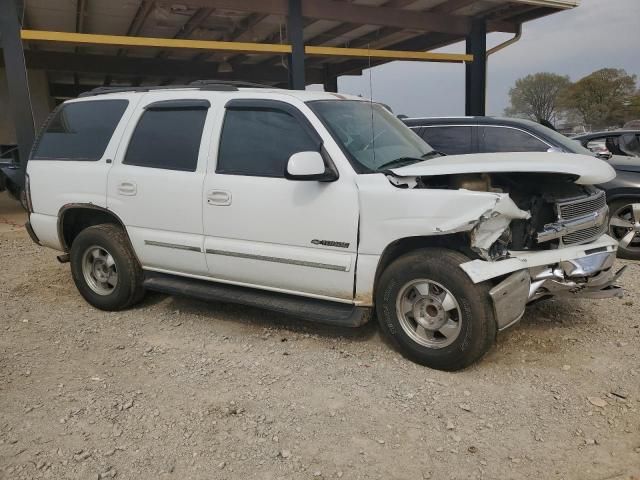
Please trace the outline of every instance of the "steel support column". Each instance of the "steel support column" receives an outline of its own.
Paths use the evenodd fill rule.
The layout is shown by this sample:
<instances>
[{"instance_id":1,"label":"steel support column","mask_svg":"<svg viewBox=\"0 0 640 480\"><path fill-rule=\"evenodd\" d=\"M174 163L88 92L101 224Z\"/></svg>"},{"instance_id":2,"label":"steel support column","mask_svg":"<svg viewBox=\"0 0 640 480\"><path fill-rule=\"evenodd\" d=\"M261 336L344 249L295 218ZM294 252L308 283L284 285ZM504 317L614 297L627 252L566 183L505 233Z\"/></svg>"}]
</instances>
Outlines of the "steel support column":
<instances>
[{"instance_id":1,"label":"steel support column","mask_svg":"<svg viewBox=\"0 0 640 480\"><path fill-rule=\"evenodd\" d=\"M336 76L332 76L328 75L327 70L329 70L325 68L325 73L324 88L325 92L330 92L337 93L338 91L338 77Z\"/></svg>"},{"instance_id":2,"label":"steel support column","mask_svg":"<svg viewBox=\"0 0 640 480\"><path fill-rule=\"evenodd\" d=\"M0 0L0 40L2 47L8 90L8 100L10 113L15 129L20 157L21 170L26 170L26 164L34 139L35 131L24 52L20 34L21 26L17 0ZM24 182L24 175L20 174L18 179Z\"/></svg>"},{"instance_id":3,"label":"steel support column","mask_svg":"<svg viewBox=\"0 0 640 480\"><path fill-rule=\"evenodd\" d=\"M486 67L487 63L486 46L486 37L487 29L485 19L478 19L472 21L471 31L469 35L466 39L466 53L473 55L473 62L466 62L465 71L465 114L468 116L485 116L486 90Z\"/></svg>"},{"instance_id":4,"label":"steel support column","mask_svg":"<svg viewBox=\"0 0 640 480\"><path fill-rule=\"evenodd\" d=\"M303 34L302 0L288 0L287 37L292 49L289 59L289 88L297 90L305 90L305 52Z\"/></svg>"}]
</instances>

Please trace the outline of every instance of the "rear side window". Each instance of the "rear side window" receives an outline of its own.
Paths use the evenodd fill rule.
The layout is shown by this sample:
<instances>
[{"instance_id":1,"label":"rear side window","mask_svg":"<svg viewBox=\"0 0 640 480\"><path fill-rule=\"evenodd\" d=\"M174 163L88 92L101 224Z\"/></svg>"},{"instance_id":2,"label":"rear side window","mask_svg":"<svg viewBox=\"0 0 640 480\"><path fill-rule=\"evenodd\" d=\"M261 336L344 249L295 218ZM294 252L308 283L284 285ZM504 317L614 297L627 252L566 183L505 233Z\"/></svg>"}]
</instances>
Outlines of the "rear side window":
<instances>
[{"instance_id":1,"label":"rear side window","mask_svg":"<svg viewBox=\"0 0 640 480\"><path fill-rule=\"evenodd\" d=\"M93 161L99 160L103 156L110 139L128 104L128 100L102 100L98 101L87 101L64 104L52 117L35 145L32 160L60 160Z\"/></svg>"},{"instance_id":2,"label":"rear side window","mask_svg":"<svg viewBox=\"0 0 640 480\"><path fill-rule=\"evenodd\" d=\"M285 168L289 158L292 154L304 151L318 151L319 145L311 137L296 118L284 111L267 108L228 109L226 112L218 156L217 173L254 176L277 177L284 177Z\"/></svg>"},{"instance_id":3,"label":"rear side window","mask_svg":"<svg viewBox=\"0 0 640 480\"><path fill-rule=\"evenodd\" d=\"M472 136L473 126L439 126L437 127L425 127L420 133L421 137L436 150L447 155L466 154L474 153L473 148Z\"/></svg>"},{"instance_id":4,"label":"rear side window","mask_svg":"<svg viewBox=\"0 0 640 480\"><path fill-rule=\"evenodd\" d=\"M479 127L479 133L481 142L481 151L486 153L505 152L546 152L550 147L545 143L528 133L513 128L501 127Z\"/></svg>"},{"instance_id":5,"label":"rear side window","mask_svg":"<svg viewBox=\"0 0 640 480\"><path fill-rule=\"evenodd\" d=\"M150 109L145 111L140 118L130 140L123 164L162 169L186 171L195 171L197 167L198 156L207 110L203 108L177 108L175 109Z\"/></svg>"}]
</instances>

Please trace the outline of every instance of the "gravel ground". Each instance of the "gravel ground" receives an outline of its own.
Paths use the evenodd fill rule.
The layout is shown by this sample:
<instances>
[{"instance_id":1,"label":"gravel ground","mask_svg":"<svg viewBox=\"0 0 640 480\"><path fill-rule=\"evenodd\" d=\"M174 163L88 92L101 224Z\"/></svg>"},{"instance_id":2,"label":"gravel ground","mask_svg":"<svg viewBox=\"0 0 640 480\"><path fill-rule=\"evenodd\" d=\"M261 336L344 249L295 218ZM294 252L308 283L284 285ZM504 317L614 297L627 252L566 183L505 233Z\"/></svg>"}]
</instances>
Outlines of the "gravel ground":
<instances>
[{"instance_id":1,"label":"gravel ground","mask_svg":"<svg viewBox=\"0 0 640 480\"><path fill-rule=\"evenodd\" d=\"M134 310L110 314L93 309L83 301L73 286L68 265L57 264L54 252L32 244L21 226L22 218L5 198L0 206L0 478L122 479L279 479L331 478L360 479L640 479L640 266L631 263L622 284L629 290L626 298L597 301L550 301L531 307L521 323L499 337L498 344L480 363L454 374L430 370L407 361L385 343L374 323L355 330L330 328L255 309L220 303L208 303L153 294Z\"/></svg>"}]
</instances>

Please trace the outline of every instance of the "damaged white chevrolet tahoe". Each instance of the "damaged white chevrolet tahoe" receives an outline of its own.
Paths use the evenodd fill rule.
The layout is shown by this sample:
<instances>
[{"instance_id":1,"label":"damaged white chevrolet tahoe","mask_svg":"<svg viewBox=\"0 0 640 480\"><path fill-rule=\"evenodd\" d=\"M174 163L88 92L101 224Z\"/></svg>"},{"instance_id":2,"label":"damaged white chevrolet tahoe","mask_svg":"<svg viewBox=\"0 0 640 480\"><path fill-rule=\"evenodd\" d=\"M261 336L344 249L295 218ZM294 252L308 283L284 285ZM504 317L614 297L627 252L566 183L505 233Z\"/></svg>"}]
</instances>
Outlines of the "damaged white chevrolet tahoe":
<instances>
[{"instance_id":1,"label":"damaged white chevrolet tahoe","mask_svg":"<svg viewBox=\"0 0 640 480\"><path fill-rule=\"evenodd\" d=\"M442 157L380 105L338 94L247 88L204 82L191 87L155 89L101 89L60 106L51 116L37 139L28 167L29 232L36 243L64 252L58 257L63 263L70 260L72 276L81 295L92 305L103 310L122 310L141 300L146 290L255 305L317 321L345 326L363 325L374 310L383 330L409 359L434 368L456 371L481 357L495 342L496 334L519 320L529 302L553 296L602 298L621 294L613 266L617 243L605 234L607 209L603 192L591 186L610 180L616 174L606 163L593 157L550 153L522 153Z\"/></svg>"}]
</instances>

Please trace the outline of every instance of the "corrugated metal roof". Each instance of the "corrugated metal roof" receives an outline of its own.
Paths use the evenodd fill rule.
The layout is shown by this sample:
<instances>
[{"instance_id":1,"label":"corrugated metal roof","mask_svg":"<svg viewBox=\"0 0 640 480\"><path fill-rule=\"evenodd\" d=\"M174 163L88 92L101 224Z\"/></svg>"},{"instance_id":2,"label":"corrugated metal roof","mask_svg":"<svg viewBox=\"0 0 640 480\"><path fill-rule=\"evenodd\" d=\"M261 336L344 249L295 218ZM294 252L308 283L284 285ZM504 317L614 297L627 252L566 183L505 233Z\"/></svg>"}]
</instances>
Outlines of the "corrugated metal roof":
<instances>
[{"instance_id":1,"label":"corrugated metal roof","mask_svg":"<svg viewBox=\"0 0 640 480\"><path fill-rule=\"evenodd\" d=\"M30 0L26 2L24 29L76 32L80 24L84 33L172 38L275 43L286 43L286 16L278 14L232 10L235 3L198 0ZM229 64L237 71L243 66L252 66L254 72L261 68L283 71L283 57L276 55L236 54L182 50L161 51L157 48L124 48L105 46L79 46L61 44L28 42L27 48L37 50L42 60L41 52L64 52L79 55L89 63L95 58L97 63L106 56L122 59L123 64L132 65L127 59L134 57L172 61L165 76L152 75L134 68L119 68L117 75L101 71L99 64L86 68L70 61L68 69L63 63L45 66L53 83L94 84L104 82L106 77L109 82L162 83L193 78L180 75L194 64L208 66L214 74L221 63ZM307 45L408 50L430 50L463 40L465 35L403 28L362 23L353 18L331 18L305 19L304 38ZM334 6L340 3L449 16L452 20L482 17L491 22L515 25L579 5L575 0L334 0ZM324 72L329 65L333 74L353 73L367 67L369 63L352 59L313 57L307 63L308 72ZM212 8L212 4L224 4L226 8ZM175 69L176 65L184 65L184 69ZM255 77L243 80L260 81Z\"/></svg>"}]
</instances>

